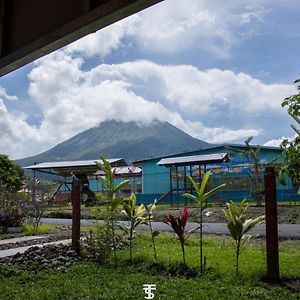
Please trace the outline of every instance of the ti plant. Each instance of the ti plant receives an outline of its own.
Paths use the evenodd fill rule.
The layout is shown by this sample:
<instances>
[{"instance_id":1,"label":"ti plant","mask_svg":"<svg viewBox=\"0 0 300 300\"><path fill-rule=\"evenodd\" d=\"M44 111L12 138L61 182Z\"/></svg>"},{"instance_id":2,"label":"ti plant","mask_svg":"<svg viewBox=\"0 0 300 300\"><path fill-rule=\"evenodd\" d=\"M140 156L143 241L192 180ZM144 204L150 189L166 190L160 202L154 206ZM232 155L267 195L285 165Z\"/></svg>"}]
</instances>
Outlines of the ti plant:
<instances>
[{"instance_id":1,"label":"ti plant","mask_svg":"<svg viewBox=\"0 0 300 300\"><path fill-rule=\"evenodd\" d=\"M185 245L186 241L192 232L193 232L199 228L194 229L190 231L186 234L185 231L185 227L187 222L188 216L188 212L186 206L180 213L179 217L177 218L172 215L165 216L165 223L171 226L174 231L178 237L179 241L180 241L183 258L183 262L185 266L186 265L185 252Z\"/></svg>"},{"instance_id":2,"label":"ti plant","mask_svg":"<svg viewBox=\"0 0 300 300\"><path fill-rule=\"evenodd\" d=\"M114 260L115 264L117 264L116 247L116 238L115 234L116 218L116 211L119 205L122 203L123 199L118 196L118 192L125 186L129 184L129 180L125 180L115 186L114 183L114 175L111 167L109 162L102 156L99 156L103 163L96 162L97 166L104 172L104 176L100 178L102 185L106 191L105 196L107 200L107 205L109 212L108 223L111 229L113 246Z\"/></svg>"},{"instance_id":3,"label":"ti plant","mask_svg":"<svg viewBox=\"0 0 300 300\"><path fill-rule=\"evenodd\" d=\"M147 218L145 217L146 211L144 204L142 204L138 206L136 206L136 198L135 194L132 194L129 199L129 200L123 202L124 213L129 221L129 228L128 226L129 234L129 238L130 256L130 260L132 263L132 246L134 229L140 224L147 224Z\"/></svg>"},{"instance_id":4,"label":"ti plant","mask_svg":"<svg viewBox=\"0 0 300 300\"><path fill-rule=\"evenodd\" d=\"M210 203L207 203L207 200L212 196L219 190L224 187L225 187L225 184L222 184L209 191L206 191L206 188L211 172L209 171L204 174L203 179L200 185L199 185L195 182L191 176L188 176L189 181L190 181L194 188L196 192L196 195L195 195L188 193L184 193L183 196L184 197L188 198L197 203L199 208L199 222L200 226L199 237L200 261L200 273L202 276L203 272L203 218L203 211L208 208L212 206Z\"/></svg>"},{"instance_id":5,"label":"ti plant","mask_svg":"<svg viewBox=\"0 0 300 300\"><path fill-rule=\"evenodd\" d=\"M155 261L157 262L157 255L155 243L155 236L156 238L159 234L159 231L156 230L154 231L152 226L153 212L155 210L157 203L156 198L154 202L155 203L150 204L145 206L146 212L146 218L150 228L151 237L152 241L152 245L154 254Z\"/></svg>"},{"instance_id":6,"label":"ti plant","mask_svg":"<svg viewBox=\"0 0 300 300\"><path fill-rule=\"evenodd\" d=\"M246 234L255 226L260 223L265 219L264 215L258 217L254 219L246 219L246 214L249 206L248 201L244 200L239 203L235 203L231 200L230 203L227 203L227 209L223 210L228 222L227 226L231 235L234 240L233 246L234 246L236 258L236 274L238 277L239 271L239 257L247 239L247 237L252 237Z\"/></svg>"}]
</instances>

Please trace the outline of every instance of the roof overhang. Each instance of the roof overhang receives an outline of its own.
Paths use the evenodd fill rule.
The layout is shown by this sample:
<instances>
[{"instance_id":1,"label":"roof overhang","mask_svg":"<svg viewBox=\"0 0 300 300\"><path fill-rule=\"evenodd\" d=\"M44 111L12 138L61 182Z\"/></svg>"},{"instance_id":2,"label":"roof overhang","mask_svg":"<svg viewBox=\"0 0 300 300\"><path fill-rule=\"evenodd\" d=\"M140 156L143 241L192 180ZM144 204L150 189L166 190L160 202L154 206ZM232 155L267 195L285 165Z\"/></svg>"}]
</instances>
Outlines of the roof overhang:
<instances>
[{"instance_id":1,"label":"roof overhang","mask_svg":"<svg viewBox=\"0 0 300 300\"><path fill-rule=\"evenodd\" d=\"M157 164L158 165L167 167L186 166L199 165L203 165L219 163L224 163L229 161L229 157L227 153L215 153L217 154L201 155L188 156L178 157L174 157L161 159Z\"/></svg>"},{"instance_id":2,"label":"roof overhang","mask_svg":"<svg viewBox=\"0 0 300 300\"><path fill-rule=\"evenodd\" d=\"M78 175L93 175L99 168L96 163L103 163L102 160L85 160L83 161L73 161L51 162L45 162L25 167L23 168L47 173L64 176L70 176L71 173ZM112 159L107 159L111 166L125 166L127 165L124 159L120 158L114 158Z\"/></svg>"},{"instance_id":3,"label":"roof overhang","mask_svg":"<svg viewBox=\"0 0 300 300\"><path fill-rule=\"evenodd\" d=\"M114 167L112 168L112 172L116 177L120 176L121 177L127 177L138 176L142 175L142 169L138 167L134 166L123 166L121 167ZM102 176L105 175L103 171L102 170L98 170L94 175L98 176Z\"/></svg>"},{"instance_id":4,"label":"roof overhang","mask_svg":"<svg viewBox=\"0 0 300 300\"><path fill-rule=\"evenodd\" d=\"M74 41L131 15L157 3L163 0L54 0L0 0L0 77L47 54L67 45Z\"/></svg>"}]
</instances>

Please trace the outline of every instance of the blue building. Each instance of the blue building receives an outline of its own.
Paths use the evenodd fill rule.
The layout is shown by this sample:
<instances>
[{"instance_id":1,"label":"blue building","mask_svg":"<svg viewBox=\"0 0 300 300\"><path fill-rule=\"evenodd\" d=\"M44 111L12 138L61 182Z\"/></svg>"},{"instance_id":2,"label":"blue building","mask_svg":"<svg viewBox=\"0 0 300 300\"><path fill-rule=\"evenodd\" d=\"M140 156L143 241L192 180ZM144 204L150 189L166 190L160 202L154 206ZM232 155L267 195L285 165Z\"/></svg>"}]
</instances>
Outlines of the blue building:
<instances>
[{"instance_id":1,"label":"blue building","mask_svg":"<svg viewBox=\"0 0 300 300\"><path fill-rule=\"evenodd\" d=\"M260 146L258 151L259 159L259 167L257 171L252 161L244 156L242 152L250 149L246 145L230 144L223 144L195 151L166 156L147 159L134 162L134 165L139 166L142 170L142 192L136 195L139 203L149 203L154 201L154 199L160 199L164 203L181 203L187 200L181 197L182 192L193 192L187 179L187 175L191 176L199 182L205 171L211 170L212 174L209 184L209 189L222 183L226 183L226 187L216 195L214 200L221 201L240 201L245 198L254 201L252 194L253 188L253 183L251 179L251 175L256 172L263 197L263 181L264 167L270 163L279 162L282 158L282 149L275 147ZM161 164L162 159L169 158L180 158L195 156L210 156L216 154L227 154L229 159L225 161L209 161L209 159L203 162L200 160L193 163L184 163L181 159L181 164L168 165L166 166ZM293 186L289 179L285 186L277 181L277 197L278 201L299 201L300 197L297 193L298 188ZM257 146L250 146L253 151L257 150Z\"/></svg>"}]
</instances>

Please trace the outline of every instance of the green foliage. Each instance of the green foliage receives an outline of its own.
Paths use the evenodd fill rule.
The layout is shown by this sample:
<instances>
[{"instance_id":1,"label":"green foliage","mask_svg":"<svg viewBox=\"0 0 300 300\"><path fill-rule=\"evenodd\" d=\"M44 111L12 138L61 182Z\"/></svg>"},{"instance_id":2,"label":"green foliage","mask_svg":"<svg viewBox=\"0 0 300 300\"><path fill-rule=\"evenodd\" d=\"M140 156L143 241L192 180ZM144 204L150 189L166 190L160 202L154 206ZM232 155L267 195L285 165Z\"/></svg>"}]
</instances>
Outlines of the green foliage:
<instances>
[{"instance_id":1,"label":"green foliage","mask_svg":"<svg viewBox=\"0 0 300 300\"><path fill-rule=\"evenodd\" d=\"M294 184L300 186L300 129L293 125L291 125L296 134L295 138L293 140L289 140L285 139L281 144L281 148L283 149L284 165L282 169L282 173L286 174L288 176L292 179ZM288 114L300 125L300 84L297 88L298 90L298 94L293 95L284 99L282 103L282 107L287 107ZM300 83L300 79L298 79L293 83Z\"/></svg>"},{"instance_id":2,"label":"green foliage","mask_svg":"<svg viewBox=\"0 0 300 300\"><path fill-rule=\"evenodd\" d=\"M145 206L146 212L146 219L149 225L151 237L152 246L155 260L157 263L157 253L155 243L155 239L158 235L159 237L160 232L156 230L153 230L152 223L152 221L154 217L153 213L157 206L157 202L155 198L155 202Z\"/></svg>"},{"instance_id":3,"label":"green foliage","mask_svg":"<svg viewBox=\"0 0 300 300\"><path fill-rule=\"evenodd\" d=\"M262 167L260 163L260 150L261 150L259 145L255 146L255 147L250 145L250 143L253 138L254 137L249 137L245 142L246 149L245 150L237 149L232 147L228 147L228 145L226 148L239 153L244 157L247 159L249 164L253 165L253 169L249 172L249 174L251 181L251 188L250 193L253 198L258 206L261 206L262 204L264 192L264 188L262 187L262 183L259 176L260 172L262 169Z\"/></svg>"},{"instance_id":4,"label":"green foliage","mask_svg":"<svg viewBox=\"0 0 300 300\"><path fill-rule=\"evenodd\" d=\"M123 202L124 213L129 221L129 225L128 229L129 235L130 257L130 261L132 262L132 251L133 233L135 228L140 224L147 224L147 219L145 215L146 213L146 209L144 205L145 204L142 204L138 206L136 206L136 198L135 194L132 194L128 200Z\"/></svg>"},{"instance_id":5,"label":"green foliage","mask_svg":"<svg viewBox=\"0 0 300 300\"><path fill-rule=\"evenodd\" d=\"M208 250L208 258L213 264L206 277L189 277L171 272L177 266L176 262L181 254L177 251L178 243L174 236L163 232L161 238L157 240L157 246L160 254L159 259L162 268L153 268L153 251L147 247L149 243L149 234L139 235L136 247L138 258L135 267L126 265L128 253L125 251L120 253L120 267L103 266L92 262L74 262L71 267L65 270L49 269L33 273L25 264L11 266L0 264L0 282L1 300L24 299L45 299L49 300L64 299L144 299L143 284L150 283L156 284L155 299L210 299L215 300L256 299L260 300L267 299L277 300L284 299L294 300L299 299L299 290L296 285L299 280L300 258L299 241L282 241L280 245L282 278L289 278L289 281L284 281L279 285L270 285L260 280L265 273L265 260L259 241L253 240L253 243L246 248L244 254L241 258L243 265L241 276L237 279L230 271L232 260L230 253L232 251L231 246L224 237L208 236L205 245ZM196 267L196 258L198 254L197 240L191 235L187 249L189 255L191 267Z\"/></svg>"},{"instance_id":6,"label":"green foliage","mask_svg":"<svg viewBox=\"0 0 300 300\"><path fill-rule=\"evenodd\" d=\"M6 231L8 226L9 227L20 227L22 224L26 215L26 211L24 208L21 196L23 196L21 194L17 193L1 192L3 193L0 193L0 227L1 231Z\"/></svg>"},{"instance_id":7,"label":"green foliage","mask_svg":"<svg viewBox=\"0 0 300 300\"><path fill-rule=\"evenodd\" d=\"M191 176L188 176L189 181L190 181L194 188L196 192L196 195L185 193L182 196L190 199L198 204L199 212L200 235L199 238L200 246L199 244L200 254L200 274L203 274L203 236L202 232L203 214L204 210L212 206L211 204L206 201L224 186L225 188L225 184L222 184L209 191L206 191L207 184L211 174L210 170L204 174L201 184L199 185L195 182Z\"/></svg>"},{"instance_id":8,"label":"green foliage","mask_svg":"<svg viewBox=\"0 0 300 300\"><path fill-rule=\"evenodd\" d=\"M23 183L24 177L24 173L21 167L16 164L11 160L10 160L8 156L3 154L0 154L0 193L4 191L13 192L17 192L21 187Z\"/></svg>"},{"instance_id":9,"label":"green foliage","mask_svg":"<svg viewBox=\"0 0 300 300\"><path fill-rule=\"evenodd\" d=\"M104 196L107 202L108 212L109 210L109 215L107 221L110 226L112 235L113 245L114 259L116 265L117 263L116 248L116 236L115 232L116 214L116 210L121 203L123 202L123 198L118 195L118 192L125 186L129 184L129 180L126 180L117 185L114 185L114 175L111 167L109 162L102 156L99 156L103 163L96 163L100 170L104 171L105 176L99 178L106 191Z\"/></svg>"},{"instance_id":10,"label":"green foliage","mask_svg":"<svg viewBox=\"0 0 300 300\"><path fill-rule=\"evenodd\" d=\"M228 221L227 226L231 235L234 240L234 244L233 245L235 250L236 256L236 275L240 274L239 273L239 256L245 244L247 237L252 237L246 235L251 229L264 220L265 216L260 216L254 219L246 219L246 215L249 205L247 201L243 199L242 203L230 201L230 203L227 203L227 209L224 209L223 211Z\"/></svg>"},{"instance_id":11,"label":"green foliage","mask_svg":"<svg viewBox=\"0 0 300 300\"><path fill-rule=\"evenodd\" d=\"M110 230L109 230L108 226L94 226L94 228L90 230L88 235L86 239L82 241L81 246L84 257L85 256L101 264L104 264L108 262L112 251Z\"/></svg>"}]
</instances>

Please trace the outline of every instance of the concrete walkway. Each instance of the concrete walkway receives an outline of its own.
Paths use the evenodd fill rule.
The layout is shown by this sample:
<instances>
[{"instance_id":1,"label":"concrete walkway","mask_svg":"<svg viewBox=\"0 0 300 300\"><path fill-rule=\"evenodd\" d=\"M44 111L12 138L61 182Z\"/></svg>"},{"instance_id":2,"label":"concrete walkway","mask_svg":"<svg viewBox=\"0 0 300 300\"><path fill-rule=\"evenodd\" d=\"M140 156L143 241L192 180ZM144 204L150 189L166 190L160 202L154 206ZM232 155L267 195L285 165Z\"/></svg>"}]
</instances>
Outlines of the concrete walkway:
<instances>
[{"instance_id":1,"label":"concrete walkway","mask_svg":"<svg viewBox=\"0 0 300 300\"><path fill-rule=\"evenodd\" d=\"M43 236L27 236L14 238L8 239L0 240L0 245L12 243L16 243L21 242L33 240L46 238L47 236L45 235Z\"/></svg>"},{"instance_id":2,"label":"concrete walkway","mask_svg":"<svg viewBox=\"0 0 300 300\"><path fill-rule=\"evenodd\" d=\"M278 224L278 232L279 238L286 239L300 239L300 224ZM16 255L14 254L18 253L23 253L31 247L35 246L42 247L47 245L58 244L67 244L71 243L71 239L64 240L46 243L42 243L37 245L26 246L22 247L9 249L0 251L0 258ZM228 235L229 233L227 227L225 223L203 223L203 233L210 234L223 234ZM6 244L45 238L47 236L29 236L25 237L21 237L3 240L0 240L0 244ZM69 219L59 219L43 218L42 221L43 223L64 225L71 225L73 220ZM153 229L156 230L168 232L173 232L170 226L162 222L152 222ZM257 235L265 237L265 224L260 224L253 229L250 233L253 235ZM88 220L81 220L81 225L90 225L94 223L100 224L104 224L104 221ZM186 228L187 231L200 227L198 223L188 222ZM145 231L149 230L149 226L145 225L140 225L138 228ZM127 226L129 222L125 221L119 221L118 223L123 226Z\"/></svg>"},{"instance_id":3,"label":"concrete walkway","mask_svg":"<svg viewBox=\"0 0 300 300\"><path fill-rule=\"evenodd\" d=\"M279 238L286 239L300 239L300 224L278 224L278 232ZM228 235L229 233L226 223L203 223L203 233L210 234L224 234ZM71 225L73 220L69 219L59 219L43 218L42 221L43 223L65 225ZM152 222L153 228L156 230L173 232L170 226L162 222ZM249 232L253 235L259 235L265 238L265 224L260 224ZM100 224L104 224L104 221L86 220L82 219L81 222L82 225L90 225L94 223ZM199 223L189 222L188 221L186 229L189 230L199 227ZM149 230L149 227L146 225L141 225L138 227L142 230ZM120 226L121 225L125 226L129 223L126 221L119 221Z\"/></svg>"},{"instance_id":4,"label":"concrete walkway","mask_svg":"<svg viewBox=\"0 0 300 300\"><path fill-rule=\"evenodd\" d=\"M23 253L27 250L32 247L43 247L47 245L60 244L69 244L71 243L71 239L65 239L67 240L56 241L54 242L44 243L36 245L27 246L15 248L4 250L0 251L0 258L9 257L7 256L12 256L18 253Z\"/></svg>"}]
</instances>

